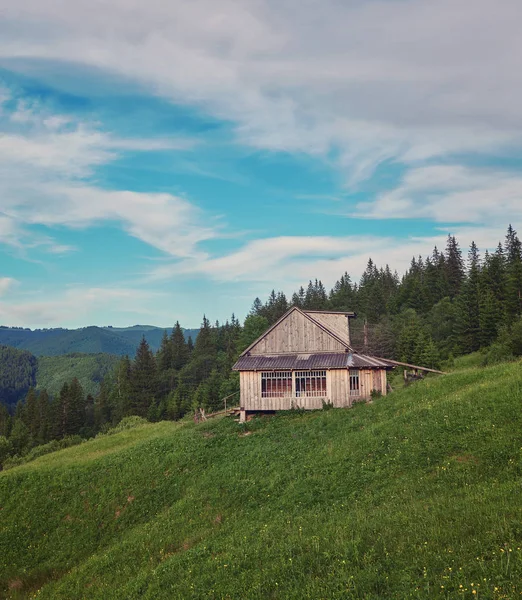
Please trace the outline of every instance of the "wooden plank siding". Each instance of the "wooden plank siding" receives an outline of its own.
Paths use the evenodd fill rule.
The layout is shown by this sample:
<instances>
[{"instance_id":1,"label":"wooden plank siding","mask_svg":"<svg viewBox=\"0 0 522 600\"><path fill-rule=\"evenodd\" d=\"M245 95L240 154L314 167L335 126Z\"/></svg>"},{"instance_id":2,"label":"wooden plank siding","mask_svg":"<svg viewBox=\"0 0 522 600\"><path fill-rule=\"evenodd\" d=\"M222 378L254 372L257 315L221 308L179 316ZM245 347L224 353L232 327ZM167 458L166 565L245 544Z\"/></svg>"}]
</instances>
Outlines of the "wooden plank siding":
<instances>
[{"instance_id":1,"label":"wooden plank siding","mask_svg":"<svg viewBox=\"0 0 522 600\"><path fill-rule=\"evenodd\" d=\"M293 395L288 397L281 397L263 398L261 392L261 371L240 371L240 408L247 411L261 411L288 410L294 407L309 409L321 409L324 402L332 404L336 407L351 407L354 401L369 398L374 385L374 373L377 372L380 379L382 395L386 395L386 373L385 369L373 370L359 370L360 396L351 396L349 386L350 369L334 369L326 371L326 380L327 384L326 395L322 397L295 396L295 389Z\"/></svg>"},{"instance_id":2,"label":"wooden plank siding","mask_svg":"<svg viewBox=\"0 0 522 600\"><path fill-rule=\"evenodd\" d=\"M298 311L292 312L271 331L248 351L252 355L298 353L337 352L344 352L346 347L319 326Z\"/></svg>"},{"instance_id":3,"label":"wooden plank siding","mask_svg":"<svg viewBox=\"0 0 522 600\"><path fill-rule=\"evenodd\" d=\"M337 336L346 341L347 344L350 345L350 340L349 319L345 314L325 313L309 311L308 314L310 314L314 320L316 320L336 334Z\"/></svg>"}]
</instances>

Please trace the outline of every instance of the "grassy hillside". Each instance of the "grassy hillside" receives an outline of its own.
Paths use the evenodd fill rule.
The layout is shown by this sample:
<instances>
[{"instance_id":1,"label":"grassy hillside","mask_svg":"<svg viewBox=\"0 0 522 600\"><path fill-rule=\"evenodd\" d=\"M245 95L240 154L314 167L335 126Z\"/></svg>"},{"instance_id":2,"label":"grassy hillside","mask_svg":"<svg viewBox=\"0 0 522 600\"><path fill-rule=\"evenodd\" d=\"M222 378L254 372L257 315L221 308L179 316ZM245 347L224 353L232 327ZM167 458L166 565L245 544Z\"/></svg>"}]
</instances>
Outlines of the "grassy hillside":
<instances>
[{"instance_id":1,"label":"grassy hillside","mask_svg":"<svg viewBox=\"0 0 522 600\"><path fill-rule=\"evenodd\" d=\"M124 355L134 356L137 346L144 335L154 351L159 348L164 329L156 327L138 325L126 328L98 327L94 326L71 330L65 329L47 329L35 330L16 328L0 327L0 343L13 347L27 350L37 356L55 356L72 353L105 353L123 356ZM185 336L191 335L194 342L199 330L184 330ZM172 330L167 328L169 335Z\"/></svg>"},{"instance_id":2,"label":"grassy hillside","mask_svg":"<svg viewBox=\"0 0 522 600\"><path fill-rule=\"evenodd\" d=\"M0 474L0 584L7 598L78 599L266 598L293 599L517 598L522 592L522 504L521 499L522 363L514 363L483 369L471 369L419 383L367 405L358 405L352 410L330 410L311 413L293 412L240 425L227 417L198 425L188 422L146 425L58 452Z\"/></svg>"},{"instance_id":3,"label":"grassy hillside","mask_svg":"<svg viewBox=\"0 0 522 600\"><path fill-rule=\"evenodd\" d=\"M36 378L38 388L47 390L49 394L54 395L58 394L64 382L69 382L76 376L79 380L85 393L95 395L99 390L99 386L106 374L112 370L119 358L113 355L105 354L84 354L75 353L67 355L39 357Z\"/></svg>"}]
</instances>

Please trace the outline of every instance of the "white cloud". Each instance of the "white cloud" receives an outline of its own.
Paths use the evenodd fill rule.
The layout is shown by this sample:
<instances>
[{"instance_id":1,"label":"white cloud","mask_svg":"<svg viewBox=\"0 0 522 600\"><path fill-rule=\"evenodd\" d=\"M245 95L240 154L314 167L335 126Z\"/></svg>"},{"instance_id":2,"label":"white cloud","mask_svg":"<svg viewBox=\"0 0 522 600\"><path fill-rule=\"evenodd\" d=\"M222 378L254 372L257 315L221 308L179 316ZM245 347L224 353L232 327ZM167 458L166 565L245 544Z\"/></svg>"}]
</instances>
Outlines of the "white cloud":
<instances>
[{"instance_id":1,"label":"white cloud","mask_svg":"<svg viewBox=\"0 0 522 600\"><path fill-rule=\"evenodd\" d=\"M5 325L43 327L62 326L70 322L76 326L91 322L98 317L100 309L106 314L116 318L121 325L122 314L124 319L130 315L154 316L153 305L161 295L157 293L134 288L112 287L84 287L80 286L61 290L52 297L48 297L44 300L35 300L25 296L18 296L14 301L0 301L0 322Z\"/></svg>"},{"instance_id":2,"label":"white cloud","mask_svg":"<svg viewBox=\"0 0 522 600\"><path fill-rule=\"evenodd\" d=\"M302 236L269 238L254 240L225 256L190 259L157 267L151 273L152 280L166 280L179 276L204 276L219 282L258 282L263 286L262 293L266 294L269 287L291 292L311 278L318 278L331 287L346 270L354 281L359 281L370 257L379 266L388 265L401 274L408 268L413 256L429 256L436 245L439 249L445 249L448 233L456 235L464 252L473 239L481 250L494 249L505 234L505 227L496 227L460 227L431 236L414 236L404 239L394 237L391 229L389 236L306 237Z\"/></svg>"},{"instance_id":3,"label":"white cloud","mask_svg":"<svg viewBox=\"0 0 522 600\"><path fill-rule=\"evenodd\" d=\"M29 106L22 101L17 103L15 110L7 113L8 121L3 121L4 133L0 133L0 231L2 242L21 248L36 247L47 252L58 254L73 250L72 246L56 243L52 237L27 231L29 225L61 226L82 228L103 222L114 222L138 239L172 256L187 256L199 254L197 243L216 236L216 224L186 199L169 194L140 193L122 190L106 190L89 183L96 168L117 159L122 151L175 150L189 148L192 141L183 139L175 140L121 139L100 131L91 124L77 121L72 116L52 114L35 104Z\"/></svg>"},{"instance_id":4,"label":"white cloud","mask_svg":"<svg viewBox=\"0 0 522 600\"><path fill-rule=\"evenodd\" d=\"M0 277L0 297L4 296L14 285L18 283L16 279L8 277Z\"/></svg>"},{"instance_id":5,"label":"white cloud","mask_svg":"<svg viewBox=\"0 0 522 600\"><path fill-rule=\"evenodd\" d=\"M151 0L145 4L136 0L114 0L98 4L85 0L65 4L58 0L4 0L4 29L0 38L0 56L10 59L66 60L131 79L172 101L200 105L213 114L234 123L240 141L256 147L328 155L333 149L351 184L367 177L382 160L399 160L407 163L463 152L498 152L500 148L520 149L522 138L522 79L519 62L522 48L519 24L522 13L519 0L439 0L403 0L362 2L271 0L225 0L217 4L211 0Z\"/></svg>"},{"instance_id":6,"label":"white cloud","mask_svg":"<svg viewBox=\"0 0 522 600\"><path fill-rule=\"evenodd\" d=\"M469 168L457 165L438 165L421 167L407 171L400 184L396 189L382 193L374 202L358 204L355 215L368 218L390 219L399 218L423 218L442 223L472 223L478 225L505 225L509 222L516 223L522 221L522 177L517 174L483 168Z\"/></svg>"}]
</instances>

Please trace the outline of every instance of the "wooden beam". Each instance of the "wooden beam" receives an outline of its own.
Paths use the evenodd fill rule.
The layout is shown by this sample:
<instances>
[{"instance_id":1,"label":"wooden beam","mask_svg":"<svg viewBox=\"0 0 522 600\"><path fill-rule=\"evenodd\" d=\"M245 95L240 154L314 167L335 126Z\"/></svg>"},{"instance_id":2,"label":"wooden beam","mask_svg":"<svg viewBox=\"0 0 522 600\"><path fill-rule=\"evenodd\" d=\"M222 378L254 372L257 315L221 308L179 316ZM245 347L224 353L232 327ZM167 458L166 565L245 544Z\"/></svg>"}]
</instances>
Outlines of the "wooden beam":
<instances>
[{"instance_id":1,"label":"wooden beam","mask_svg":"<svg viewBox=\"0 0 522 600\"><path fill-rule=\"evenodd\" d=\"M429 368L410 364L389 359L385 358L386 359L380 359L394 365L408 367L414 369L414 370L418 370L440 374L448 374L439 370Z\"/></svg>"}]
</instances>

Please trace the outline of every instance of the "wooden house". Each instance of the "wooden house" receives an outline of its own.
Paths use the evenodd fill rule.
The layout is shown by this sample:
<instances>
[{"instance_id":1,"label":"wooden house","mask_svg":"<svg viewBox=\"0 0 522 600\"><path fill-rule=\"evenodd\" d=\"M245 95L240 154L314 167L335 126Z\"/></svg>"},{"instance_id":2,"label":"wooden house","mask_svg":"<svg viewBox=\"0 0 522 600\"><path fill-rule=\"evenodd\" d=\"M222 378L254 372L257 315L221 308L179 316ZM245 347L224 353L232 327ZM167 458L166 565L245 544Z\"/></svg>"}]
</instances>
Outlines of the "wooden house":
<instances>
[{"instance_id":1,"label":"wooden house","mask_svg":"<svg viewBox=\"0 0 522 600\"><path fill-rule=\"evenodd\" d=\"M348 312L310 311L293 307L241 354L233 369L240 372L240 419L245 420L248 413L282 410L287 410L292 408L317 409L328 403L336 407L350 407L354 401L370 397L373 389L385 395L387 390L387 371L394 366L388 361L355 352L351 346L350 333L350 321L356 314Z\"/></svg>"}]
</instances>

